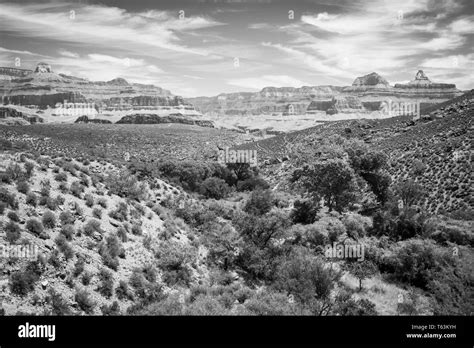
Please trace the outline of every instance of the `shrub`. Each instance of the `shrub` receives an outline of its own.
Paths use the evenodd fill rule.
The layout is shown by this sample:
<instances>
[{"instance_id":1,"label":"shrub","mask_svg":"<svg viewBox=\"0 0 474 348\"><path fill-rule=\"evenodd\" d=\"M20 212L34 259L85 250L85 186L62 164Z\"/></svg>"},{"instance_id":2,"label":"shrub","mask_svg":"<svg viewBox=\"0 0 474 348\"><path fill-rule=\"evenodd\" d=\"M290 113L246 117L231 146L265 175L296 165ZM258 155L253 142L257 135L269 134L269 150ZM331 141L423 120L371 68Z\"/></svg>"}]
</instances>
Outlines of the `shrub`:
<instances>
[{"instance_id":1,"label":"shrub","mask_svg":"<svg viewBox=\"0 0 474 348\"><path fill-rule=\"evenodd\" d=\"M109 212L109 216L119 221L126 221L128 218L128 207L126 203L122 202L121 201L116 209L116 210Z\"/></svg>"},{"instance_id":2,"label":"shrub","mask_svg":"<svg viewBox=\"0 0 474 348\"><path fill-rule=\"evenodd\" d=\"M4 188L0 188L0 202L2 202L4 203L12 209L14 210L18 209L18 202L17 202L15 194L11 194Z\"/></svg>"},{"instance_id":3,"label":"shrub","mask_svg":"<svg viewBox=\"0 0 474 348\"><path fill-rule=\"evenodd\" d=\"M26 204L30 205L34 207L36 207L37 206L38 198L36 194L32 192L29 192L26 197Z\"/></svg>"},{"instance_id":4,"label":"shrub","mask_svg":"<svg viewBox=\"0 0 474 348\"><path fill-rule=\"evenodd\" d=\"M237 190L240 191L252 191L258 189L265 190L269 188L269 184L262 178L258 176L253 176L253 177L240 181L238 181L237 186Z\"/></svg>"},{"instance_id":5,"label":"shrub","mask_svg":"<svg viewBox=\"0 0 474 348\"><path fill-rule=\"evenodd\" d=\"M128 198L134 200L139 200L146 199L148 195L148 189L146 183L142 183L138 181L136 177L126 171L121 171L117 174L110 174L106 180L106 184L112 194L115 194L121 197Z\"/></svg>"},{"instance_id":6,"label":"shrub","mask_svg":"<svg viewBox=\"0 0 474 348\"><path fill-rule=\"evenodd\" d=\"M17 213L13 211L10 211L7 215L7 216L11 221L15 222L19 222L19 217Z\"/></svg>"},{"instance_id":7,"label":"shrub","mask_svg":"<svg viewBox=\"0 0 474 348\"><path fill-rule=\"evenodd\" d=\"M54 177L57 182L67 182L68 177L67 173L63 172L56 174L55 177Z\"/></svg>"},{"instance_id":8,"label":"shrub","mask_svg":"<svg viewBox=\"0 0 474 348\"><path fill-rule=\"evenodd\" d=\"M207 198L222 199L228 196L230 192L230 188L224 180L214 177L210 177L205 180L201 183L200 192Z\"/></svg>"},{"instance_id":9,"label":"shrub","mask_svg":"<svg viewBox=\"0 0 474 348\"><path fill-rule=\"evenodd\" d=\"M4 215L3 214L7 206L4 202L0 202L0 215Z\"/></svg>"},{"instance_id":10,"label":"shrub","mask_svg":"<svg viewBox=\"0 0 474 348\"><path fill-rule=\"evenodd\" d=\"M65 182L60 182L58 186L59 191L64 194L65 194L69 192L69 187L67 183Z\"/></svg>"},{"instance_id":11,"label":"shrub","mask_svg":"<svg viewBox=\"0 0 474 348\"><path fill-rule=\"evenodd\" d=\"M316 216L320 208L318 203L310 199L304 200L296 200L294 203L294 207L291 212L290 217L295 224L299 223L302 224L312 224L316 220Z\"/></svg>"},{"instance_id":12,"label":"shrub","mask_svg":"<svg viewBox=\"0 0 474 348\"><path fill-rule=\"evenodd\" d=\"M73 272L73 276L76 277L77 277L84 272L84 270L85 262L83 257L78 257L77 262L76 260L75 266Z\"/></svg>"},{"instance_id":13,"label":"shrub","mask_svg":"<svg viewBox=\"0 0 474 348\"><path fill-rule=\"evenodd\" d=\"M35 167L34 163L29 161L26 161L24 165L25 167L27 177L30 178L32 177L34 171L34 167Z\"/></svg>"},{"instance_id":14,"label":"shrub","mask_svg":"<svg viewBox=\"0 0 474 348\"><path fill-rule=\"evenodd\" d=\"M102 210L100 208L96 207L95 207L92 212L92 216L93 214L94 218L101 219L102 215Z\"/></svg>"},{"instance_id":15,"label":"shrub","mask_svg":"<svg viewBox=\"0 0 474 348\"><path fill-rule=\"evenodd\" d=\"M30 188L28 183L25 181L19 181L17 184L17 190L21 193L25 194L25 195L29 192Z\"/></svg>"},{"instance_id":16,"label":"shrub","mask_svg":"<svg viewBox=\"0 0 474 348\"><path fill-rule=\"evenodd\" d=\"M84 227L84 232L87 236L91 236L95 233L93 232L98 232L102 234L102 231L100 221L99 221L95 219L90 219L86 224Z\"/></svg>"},{"instance_id":17,"label":"shrub","mask_svg":"<svg viewBox=\"0 0 474 348\"><path fill-rule=\"evenodd\" d=\"M69 210L65 210L60 213L59 218L60 221L63 226L65 225L69 225L74 224L75 220L74 216L72 214Z\"/></svg>"},{"instance_id":18,"label":"shrub","mask_svg":"<svg viewBox=\"0 0 474 348\"><path fill-rule=\"evenodd\" d=\"M102 197L98 199L97 204L99 204L102 208L106 209L107 207L107 199L106 199Z\"/></svg>"},{"instance_id":19,"label":"shrub","mask_svg":"<svg viewBox=\"0 0 474 348\"><path fill-rule=\"evenodd\" d=\"M81 198L81 196L84 191L84 187L79 181L75 181L71 184L70 189L71 194L79 198Z\"/></svg>"},{"instance_id":20,"label":"shrub","mask_svg":"<svg viewBox=\"0 0 474 348\"><path fill-rule=\"evenodd\" d=\"M48 302L50 302L52 307L52 315L60 316L65 315L70 315L71 311L67 302L61 295L62 294L58 293L52 289L51 289L49 293L49 297Z\"/></svg>"},{"instance_id":21,"label":"shrub","mask_svg":"<svg viewBox=\"0 0 474 348\"><path fill-rule=\"evenodd\" d=\"M75 296L75 300L81 309L88 314L93 314L94 308L96 304L93 301L90 297L90 295L85 289L83 290L77 290Z\"/></svg>"},{"instance_id":22,"label":"shrub","mask_svg":"<svg viewBox=\"0 0 474 348\"><path fill-rule=\"evenodd\" d=\"M136 223L135 222L132 226L132 234L137 235L142 235L143 233L141 225L140 225Z\"/></svg>"},{"instance_id":23,"label":"shrub","mask_svg":"<svg viewBox=\"0 0 474 348\"><path fill-rule=\"evenodd\" d=\"M64 255L67 260L72 258L74 256L74 252L72 248L68 242L67 243L66 237L62 234L60 234L55 240L56 243L59 249Z\"/></svg>"},{"instance_id":24,"label":"shrub","mask_svg":"<svg viewBox=\"0 0 474 348\"><path fill-rule=\"evenodd\" d=\"M110 298L113 294L113 280L112 273L105 269L101 269L98 275L98 277L101 283L97 289L100 294L107 298Z\"/></svg>"},{"instance_id":25,"label":"shrub","mask_svg":"<svg viewBox=\"0 0 474 348\"><path fill-rule=\"evenodd\" d=\"M188 264L195 262L196 255L195 251L191 247L179 244L178 242L169 242L161 244L160 249L157 254L157 264L163 271L163 278L165 282L171 286L177 284L179 284L187 286L191 279L191 275Z\"/></svg>"},{"instance_id":26,"label":"shrub","mask_svg":"<svg viewBox=\"0 0 474 348\"><path fill-rule=\"evenodd\" d=\"M250 196L243 209L247 213L255 215L263 215L269 212L273 206L274 202L273 196L270 190L262 190L256 189L258 190L252 192Z\"/></svg>"},{"instance_id":27,"label":"shrub","mask_svg":"<svg viewBox=\"0 0 474 348\"><path fill-rule=\"evenodd\" d=\"M101 311L104 316L108 316L111 315L115 316L120 314L120 307L118 302L116 301L115 301L110 305L105 305L101 306Z\"/></svg>"},{"instance_id":28,"label":"shrub","mask_svg":"<svg viewBox=\"0 0 474 348\"><path fill-rule=\"evenodd\" d=\"M46 211L43 216L42 218L42 222L45 227L50 228L54 228L56 225L56 218L54 214L50 211Z\"/></svg>"},{"instance_id":29,"label":"shrub","mask_svg":"<svg viewBox=\"0 0 474 348\"><path fill-rule=\"evenodd\" d=\"M44 229L42 223L39 221L35 219L29 219L26 223L26 227L28 231L38 236L40 236L43 232Z\"/></svg>"},{"instance_id":30,"label":"shrub","mask_svg":"<svg viewBox=\"0 0 474 348\"><path fill-rule=\"evenodd\" d=\"M271 291L265 291L257 294L246 301L245 302L245 308L249 313L249 314L262 316L261 315L271 316L276 315L280 316L283 315L294 315L299 314L294 303L293 304L288 301L288 296L282 293Z\"/></svg>"},{"instance_id":31,"label":"shrub","mask_svg":"<svg viewBox=\"0 0 474 348\"><path fill-rule=\"evenodd\" d=\"M121 242L127 242L128 238L126 229L122 226L117 229L117 235Z\"/></svg>"},{"instance_id":32,"label":"shrub","mask_svg":"<svg viewBox=\"0 0 474 348\"><path fill-rule=\"evenodd\" d=\"M91 194L87 194L84 196L85 202L86 200L86 204L88 207L92 207L94 204L94 199L92 195Z\"/></svg>"},{"instance_id":33,"label":"shrub","mask_svg":"<svg viewBox=\"0 0 474 348\"><path fill-rule=\"evenodd\" d=\"M84 272L82 279L82 284L85 286L89 285L91 280L93 276L92 274L86 271L87 272Z\"/></svg>"},{"instance_id":34,"label":"shrub","mask_svg":"<svg viewBox=\"0 0 474 348\"><path fill-rule=\"evenodd\" d=\"M11 221L10 222L6 224L5 228L6 238L9 243L13 243L17 241L20 237L21 236L20 227L15 222Z\"/></svg>"},{"instance_id":35,"label":"shrub","mask_svg":"<svg viewBox=\"0 0 474 348\"><path fill-rule=\"evenodd\" d=\"M11 289L12 293L24 296L29 292L33 290L36 282L38 281L41 274L41 265L37 262L30 262L23 271L17 271L11 275L9 284Z\"/></svg>"},{"instance_id":36,"label":"shrub","mask_svg":"<svg viewBox=\"0 0 474 348\"><path fill-rule=\"evenodd\" d=\"M132 302L134 298L132 293L129 288L127 282L123 281L125 280L120 280L118 287L116 289L116 294L118 299L121 300L132 300Z\"/></svg>"}]
</instances>

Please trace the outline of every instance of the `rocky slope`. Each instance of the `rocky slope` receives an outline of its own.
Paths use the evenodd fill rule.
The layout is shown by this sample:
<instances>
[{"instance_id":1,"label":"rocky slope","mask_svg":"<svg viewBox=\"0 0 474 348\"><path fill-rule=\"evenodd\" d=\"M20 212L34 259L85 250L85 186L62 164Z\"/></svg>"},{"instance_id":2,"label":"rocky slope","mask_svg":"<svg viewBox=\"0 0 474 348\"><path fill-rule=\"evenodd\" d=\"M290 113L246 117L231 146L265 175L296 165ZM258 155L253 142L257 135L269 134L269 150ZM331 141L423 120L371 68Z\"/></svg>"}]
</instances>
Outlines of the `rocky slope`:
<instances>
[{"instance_id":1,"label":"rocky slope","mask_svg":"<svg viewBox=\"0 0 474 348\"><path fill-rule=\"evenodd\" d=\"M454 85L431 82L420 70L412 82L405 84L398 84L391 86L388 81L375 72L355 79L352 85L344 87L336 86L307 86L299 88L281 87L283 88L267 87L255 93L246 92L242 93L221 94L214 97L206 97L190 98L186 100L193 104L202 114L217 115L267 115L316 114L321 112L329 114L344 113L353 113L378 111L382 102L387 100L404 101L419 101L423 107L446 101L462 94Z\"/></svg>"}]
</instances>

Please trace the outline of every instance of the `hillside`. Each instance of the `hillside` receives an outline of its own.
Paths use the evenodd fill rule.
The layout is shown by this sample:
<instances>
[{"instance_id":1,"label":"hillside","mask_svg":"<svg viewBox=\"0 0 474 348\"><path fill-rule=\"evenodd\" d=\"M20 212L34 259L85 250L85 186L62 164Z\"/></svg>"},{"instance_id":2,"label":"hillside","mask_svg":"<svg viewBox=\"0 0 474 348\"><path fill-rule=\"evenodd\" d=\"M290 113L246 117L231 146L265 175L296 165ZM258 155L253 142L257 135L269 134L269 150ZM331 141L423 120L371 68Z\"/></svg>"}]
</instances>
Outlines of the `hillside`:
<instances>
[{"instance_id":1,"label":"hillside","mask_svg":"<svg viewBox=\"0 0 474 348\"><path fill-rule=\"evenodd\" d=\"M474 136L473 116L474 112L474 99L471 92L440 105L438 109L430 112L437 118L419 120L415 124L410 117L397 117L380 120L362 120L338 121L316 126L311 128L239 146L238 148L257 150L260 162L265 165L264 170L269 180L275 183L279 182L292 171L291 166L292 149L303 144L335 135L340 135L349 139L360 139L387 154L390 159L390 173L395 182L405 178L410 173L416 173L417 179L431 193L424 204L429 211L436 212L443 210L451 211L467 207L474 208L474 203L471 190L472 182L470 178L471 147Z\"/></svg>"}]
</instances>

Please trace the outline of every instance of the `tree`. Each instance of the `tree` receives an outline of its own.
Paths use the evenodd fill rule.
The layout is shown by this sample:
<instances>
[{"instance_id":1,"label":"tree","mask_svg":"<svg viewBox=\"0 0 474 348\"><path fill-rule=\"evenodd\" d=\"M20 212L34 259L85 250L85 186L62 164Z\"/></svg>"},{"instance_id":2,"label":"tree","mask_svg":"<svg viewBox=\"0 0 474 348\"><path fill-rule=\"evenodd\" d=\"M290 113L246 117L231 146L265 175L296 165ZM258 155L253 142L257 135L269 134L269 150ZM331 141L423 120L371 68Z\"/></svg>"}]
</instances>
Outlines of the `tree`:
<instances>
[{"instance_id":1,"label":"tree","mask_svg":"<svg viewBox=\"0 0 474 348\"><path fill-rule=\"evenodd\" d=\"M425 194L423 186L410 179L406 181L398 184L395 191L402 201L405 207L409 207L413 205L421 199Z\"/></svg>"},{"instance_id":2,"label":"tree","mask_svg":"<svg viewBox=\"0 0 474 348\"><path fill-rule=\"evenodd\" d=\"M299 181L306 190L313 195L315 200L320 200L317 198L322 197L330 211L334 209L341 213L350 203L355 201L357 186L355 179L355 173L348 163L342 159L330 159L322 161L317 161L311 164L307 165L301 170L294 173L294 180Z\"/></svg>"},{"instance_id":3,"label":"tree","mask_svg":"<svg viewBox=\"0 0 474 348\"><path fill-rule=\"evenodd\" d=\"M230 188L224 180L219 178L214 177L210 177L203 181L201 185L200 191L205 197L219 200L223 198L227 197L230 192Z\"/></svg>"},{"instance_id":4,"label":"tree","mask_svg":"<svg viewBox=\"0 0 474 348\"><path fill-rule=\"evenodd\" d=\"M363 290L362 289L362 282L363 280L372 276L377 273L377 268L375 264L373 262L366 260L362 261L357 261L349 262L347 266L348 266L349 272L353 274L359 281L359 291Z\"/></svg>"},{"instance_id":5,"label":"tree","mask_svg":"<svg viewBox=\"0 0 474 348\"><path fill-rule=\"evenodd\" d=\"M247 213L255 215L263 215L269 212L274 204L274 199L271 190L264 190L258 189L253 191L250 196L243 209Z\"/></svg>"}]
</instances>

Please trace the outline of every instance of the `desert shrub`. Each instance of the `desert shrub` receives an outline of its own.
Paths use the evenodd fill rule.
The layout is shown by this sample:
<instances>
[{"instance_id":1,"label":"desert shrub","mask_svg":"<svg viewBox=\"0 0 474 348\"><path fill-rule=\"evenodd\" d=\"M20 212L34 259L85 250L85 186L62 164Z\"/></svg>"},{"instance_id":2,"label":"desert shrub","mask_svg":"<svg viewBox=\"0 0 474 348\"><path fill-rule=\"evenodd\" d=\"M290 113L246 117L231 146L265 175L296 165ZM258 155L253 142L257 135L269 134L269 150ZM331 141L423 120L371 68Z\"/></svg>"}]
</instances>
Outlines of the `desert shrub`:
<instances>
[{"instance_id":1,"label":"desert shrub","mask_svg":"<svg viewBox=\"0 0 474 348\"><path fill-rule=\"evenodd\" d=\"M20 238L21 234L19 225L12 221L11 221L6 224L4 228L6 235L6 240L10 243L14 243Z\"/></svg>"},{"instance_id":2,"label":"desert shrub","mask_svg":"<svg viewBox=\"0 0 474 348\"><path fill-rule=\"evenodd\" d=\"M225 307L215 298L209 295L200 295L191 303L187 306L185 311L185 315L227 315L229 314Z\"/></svg>"},{"instance_id":3,"label":"desert shrub","mask_svg":"<svg viewBox=\"0 0 474 348\"><path fill-rule=\"evenodd\" d=\"M85 286L89 285L91 280L93 276L92 274L86 271L83 274L81 281L84 286Z\"/></svg>"},{"instance_id":4,"label":"desert shrub","mask_svg":"<svg viewBox=\"0 0 474 348\"><path fill-rule=\"evenodd\" d=\"M310 199L304 200L297 200L294 202L294 206L291 212L290 217L295 224L299 223L302 224L312 224L316 219L316 215L320 208L318 203Z\"/></svg>"},{"instance_id":5,"label":"desert shrub","mask_svg":"<svg viewBox=\"0 0 474 348\"><path fill-rule=\"evenodd\" d=\"M90 185L90 181L88 177L85 173L81 173L80 176L80 183L85 187L89 187Z\"/></svg>"},{"instance_id":6,"label":"desert shrub","mask_svg":"<svg viewBox=\"0 0 474 348\"><path fill-rule=\"evenodd\" d=\"M105 305L105 304L100 308L103 315L106 316L115 316L120 315L120 307L118 302L116 301L112 301L114 302L110 305Z\"/></svg>"},{"instance_id":7,"label":"desert shrub","mask_svg":"<svg viewBox=\"0 0 474 348\"><path fill-rule=\"evenodd\" d=\"M125 257L125 252L119 240L115 234L111 234L106 237L105 243L101 243L99 249L99 253L102 257L103 263L108 267L116 271L118 269L119 263L118 257Z\"/></svg>"},{"instance_id":8,"label":"desert shrub","mask_svg":"<svg viewBox=\"0 0 474 348\"><path fill-rule=\"evenodd\" d=\"M71 184L70 189L71 194L79 198L81 198L81 196L84 191L84 187L79 181L75 181Z\"/></svg>"},{"instance_id":9,"label":"desert shrub","mask_svg":"<svg viewBox=\"0 0 474 348\"><path fill-rule=\"evenodd\" d=\"M128 283L125 281L120 279L119 284L116 288L116 295L119 300L129 300L133 301L134 299L133 293L131 291L128 286Z\"/></svg>"},{"instance_id":10,"label":"desert shrub","mask_svg":"<svg viewBox=\"0 0 474 348\"><path fill-rule=\"evenodd\" d=\"M180 284L186 286L188 285L191 279L191 273L189 268L189 264L195 262L197 256L196 251L192 247L175 242L171 242L162 243L156 254L157 260L157 266L163 270L163 280L171 286L176 284Z\"/></svg>"},{"instance_id":11,"label":"desert shrub","mask_svg":"<svg viewBox=\"0 0 474 348\"><path fill-rule=\"evenodd\" d=\"M36 207L37 205L38 199L36 194L32 192L29 192L26 197L26 204L31 205L31 206Z\"/></svg>"},{"instance_id":12,"label":"desert shrub","mask_svg":"<svg viewBox=\"0 0 474 348\"><path fill-rule=\"evenodd\" d=\"M92 210L92 215L97 219L101 219L102 215L102 210L100 208L96 207Z\"/></svg>"},{"instance_id":13,"label":"desert shrub","mask_svg":"<svg viewBox=\"0 0 474 348\"><path fill-rule=\"evenodd\" d=\"M304 225L297 224L292 226L289 232L293 239L295 243L307 247L315 249L319 247L320 249L324 246L329 244L329 238L326 230L322 226L318 224Z\"/></svg>"},{"instance_id":14,"label":"desert shrub","mask_svg":"<svg viewBox=\"0 0 474 348\"><path fill-rule=\"evenodd\" d=\"M20 220L20 219L17 213L13 211L10 211L7 215L7 216L11 221L15 222L19 222Z\"/></svg>"},{"instance_id":15,"label":"desert shrub","mask_svg":"<svg viewBox=\"0 0 474 348\"><path fill-rule=\"evenodd\" d=\"M4 202L0 202L0 215L3 215L7 206Z\"/></svg>"},{"instance_id":16,"label":"desert shrub","mask_svg":"<svg viewBox=\"0 0 474 348\"><path fill-rule=\"evenodd\" d=\"M338 293L335 299L335 303L334 307L332 311L334 315L353 316L363 316L367 315L370 316L374 316L378 314L375 308L375 304L370 301L366 299L362 299L354 300L351 293L347 291L343 291Z\"/></svg>"},{"instance_id":17,"label":"desert shrub","mask_svg":"<svg viewBox=\"0 0 474 348\"><path fill-rule=\"evenodd\" d=\"M143 233L141 225L137 224L139 223L134 223L131 228L132 234L137 235L142 235Z\"/></svg>"},{"instance_id":18,"label":"desert shrub","mask_svg":"<svg viewBox=\"0 0 474 348\"><path fill-rule=\"evenodd\" d=\"M60 221L63 226L65 225L69 225L74 224L75 220L74 216L73 215L69 210L65 210L60 213L59 218Z\"/></svg>"},{"instance_id":19,"label":"desert shrub","mask_svg":"<svg viewBox=\"0 0 474 348\"><path fill-rule=\"evenodd\" d=\"M62 297L60 293L59 293L53 290L55 289L50 289L48 299L49 304L50 302L52 309L52 313L50 314L57 316L68 315L72 314L70 309L67 301Z\"/></svg>"},{"instance_id":20,"label":"desert shrub","mask_svg":"<svg viewBox=\"0 0 474 348\"><path fill-rule=\"evenodd\" d=\"M349 214L344 217L343 222L345 226L347 234L352 237L356 238L365 236L367 231L372 227L372 222L370 218L357 214Z\"/></svg>"},{"instance_id":21,"label":"desert shrub","mask_svg":"<svg viewBox=\"0 0 474 348\"><path fill-rule=\"evenodd\" d=\"M97 204L101 206L102 208L106 209L107 207L107 199L103 197L102 197L97 200Z\"/></svg>"},{"instance_id":22,"label":"desert shrub","mask_svg":"<svg viewBox=\"0 0 474 348\"><path fill-rule=\"evenodd\" d=\"M88 314L93 314L94 309L96 305L94 301L91 299L90 294L86 291L88 290L82 289L84 290L77 290L75 294L75 300L81 310L82 310Z\"/></svg>"},{"instance_id":23,"label":"desert shrub","mask_svg":"<svg viewBox=\"0 0 474 348\"><path fill-rule=\"evenodd\" d=\"M295 315L299 313L295 304L290 303L288 296L282 293L271 291L262 291L249 298L245 303L245 308L250 315L269 316L280 315Z\"/></svg>"},{"instance_id":24,"label":"desert shrub","mask_svg":"<svg viewBox=\"0 0 474 348\"><path fill-rule=\"evenodd\" d=\"M85 262L83 257L78 257L78 258L75 264L73 272L73 276L76 277L77 277L84 272L84 270Z\"/></svg>"},{"instance_id":25,"label":"desert shrub","mask_svg":"<svg viewBox=\"0 0 474 348\"><path fill-rule=\"evenodd\" d=\"M120 226L117 230L117 236L120 240L122 242L127 242L128 239L127 234L127 230L122 226Z\"/></svg>"},{"instance_id":26,"label":"desert shrub","mask_svg":"<svg viewBox=\"0 0 474 348\"><path fill-rule=\"evenodd\" d=\"M16 186L18 191L18 192L22 193L26 195L29 191L30 189L29 184L25 181L19 181Z\"/></svg>"},{"instance_id":27,"label":"desert shrub","mask_svg":"<svg viewBox=\"0 0 474 348\"><path fill-rule=\"evenodd\" d=\"M269 184L262 178L258 176L253 176L253 177L240 181L237 182L237 190L241 192L244 191L252 191L257 189L264 190L265 190L269 188Z\"/></svg>"},{"instance_id":28,"label":"desert shrub","mask_svg":"<svg viewBox=\"0 0 474 348\"><path fill-rule=\"evenodd\" d=\"M147 198L148 194L148 190L147 186L145 182L139 182L137 178L133 175L126 171L121 171L117 174L110 174L106 180L106 184L111 193L122 197L140 201Z\"/></svg>"},{"instance_id":29,"label":"desert shrub","mask_svg":"<svg viewBox=\"0 0 474 348\"><path fill-rule=\"evenodd\" d=\"M67 183L65 182L60 182L58 186L59 191L64 194L68 193L70 188L69 187Z\"/></svg>"},{"instance_id":30,"label":"desert shrub","mask_svg":"<svg viewBox=\"0 0 474 348\"><path fill-rule=\"evenodd\" d=\"M57 200L57 198L55 199L51 197L42 197L40 200L40 204L43 205L45 205L48 209L52 211L56 211L60 203L61 202Z\"/></svg>"},{"instance_id":31,"label":"desert shrub","mask_svg":"<svg viewBox=\"0 0 474 348\"><path fill-rule=\"evenodd\" d=\"M60 268L62 264L62 260L60 258L60 253L58 249L54 249L51 253L49 259L48 258L48 263L50 264L56 269Z\"/></svg>"},{"instance_id":32,"label":"desert shrub","mask_svg":"<svg viewBox=\"0 0 474 348\"><path fill-rule=\"evenodd\" d=\"M298 248L292 253L291 257L283 262L279 267L277 279L274 285L278 290L292 294L297 301L303 304L313 306L314 301L328 298L334 286L334 281L337 275L332 271L324 267L324 263L317 259L309 252L304 248Z\"/></svg>"},{"instance_id":33,"label":"desert shrub","mask_svg":"<svg viewBox=\"0 0 474 348\"><path fill-rule=\"evenodd\" d=\"M18 209L18 202L16 199L16 198L15 194L11 193L11 194L4 188L0 188L0 202L3 202L7 206L14 210Z\"/></svg>"},{"instance_id":34,"label":"desert shrub","mask_svg":"<svg viewBox=\"0 0 474 348\"><path fill-rule=\"evenodd\" d=\"M114 285L112 273L105 269L101 269L99 273L98 272L98 277L101 283L100 284L97 290L102 295L107 298L110 298L113 294L113 285Z\"/></svg>"},{"instance_id":35,"label":"desert shrub","mask_svg":"<svg viewBox=\"0 0 474 348\"><path fill-rule=\"evenodd\" d=\"M392 278L397 280L423 289L427 288L429 282L434 279L442 268L443 264L449 261L448 255L442 253L439 248L436 248L434 244L425 240L412 240L405 243L397 249L392 257L384 259L382 263L379 267L381 270L391 274Z\"/></svg>"},{"instance_id":36,"label":"desert shrub","mask_svg":"<svg viewBox=\"0 0 474 348\"><path fill-rule=\"evenodd\" d=\"M54 214L50 211L46 211L43 216L42 219L43 226L44 226L47 228L54 228L56 225L56 218Z\"/></svg>"},{"instance_id":37,"label":"desert shrub","mask_svg":"<svg viewBox=\"0 0 474 348\"><path fill-rule=\"evenodd\" d=\"M243 209L247 213L255 215L264 215L270 211L274 204L274 199L272 194L270 190L254 190L251 194Z\"/></svg>"},{"instance_id":38,"label":"desert shrub","mask_svg":"<svg viewBox=\"0 0 474 348\"><path fill-rule=\"evenodd\" d=\"M128 218L128 207L126 203L122 202L121 201L115 210L109 212L109 216L119 221L126 221Z\"/></svg>"},{"instance_id":39,"label":"desert shrub","mask_svg":"<svg viewBox=\"0 0 474 348\"><path fill-rule=\"evenodd\" d=\"M207 198L222 199L228 196L230 192L230 188L227 184L223 179L215 178L216 177L211 177L204 180L201 184L200 189L200 193Z\"/></svg>"},{"instance_id":40,"label":"desert shrub","mask_svg":"<svg viewBox=\"0 0 474 348\"><path fill-rule=\"evenodd\" d=\"M55 240L55 242L58 247L58 248L64 255L67 260L73 258L74 256L74 252L71 246L67 241L65 236L61 233Z\"/></svg>"},{"instance_id":41,"label":"desert shrub","mask_svg":"<svg viewBox=\"0 0 474 348\"><path fill-rule=\"evenodd\" d=\"M9 281L10 289L12 293L24 296L34 289L34 284L38 281L40 276L42 272L41 266L38 261L33 261L26 266L24 270L15 272L11 275Z\"/></svg>"},{"instance_id":42,"label":"desert shrub","mask_svg":"<svg viewBox=\"0 0 474 348\"><path fill-rule=\"evenodd\" d=\"M88 207L92 207L94 204L94 199L92 195L90 194L86 194L84 197L85 202Z\"/></svg>"},{"instance_id":43,"label":"desert shrub","mask_svg":"<svg viewBox=\"0 0 474 348\"><path fill-rule=\"evenodd\" d=\"M34 168L35 166L33 162L27 161L26 161L24 165L27 177L30 178L33 176Z\"/></svg>"},{"instance_id":44,"label":"desert shrub","mask_svg":"<svg viewBox=\"0 0 474 348\"><path fill-rule=\"evenodd\" d=\"M26 223L26 227L28 231L38 236L40 236L43 232L44 229L42 224L41 222L37 220L32 218L33 219L29 219Z\"/></svg>"},{"instance_id":45,"label":"desert shrub","mask_svg":"<svg viewBox=\"0 0 474 348\"><path fill-rule=\"evenodd\" d=\"M99 221L95 219L92 219L88 220L84 227L84 232L87 236L91 236L95 233L93 232L98 232L102 234L102 231L100 221Z\"/></svg>"},{"instance_id":46,"label":"desert shrub","mask_svg":"<svg viewBox=\"0 0 474 348\"><path fill-rule=\"evenodd\" d=\"M54 177L57 182L67 182L68 177L67 173L63 172L56 174L55 177Z\"/></svg>"},{"instance_id":47,"label":"desert shrub","mask_svg":"<svg viewBox=\"0 0 474 348\"><path fill-rule=\"evenodd\" d=\"M8 165L4 173L3 172L2 180L6 183L10 183L14 181L17 181L25 177L25 173L23 171L21 166L17 163L13 163Z\"/></svg>"}]
</instances>

